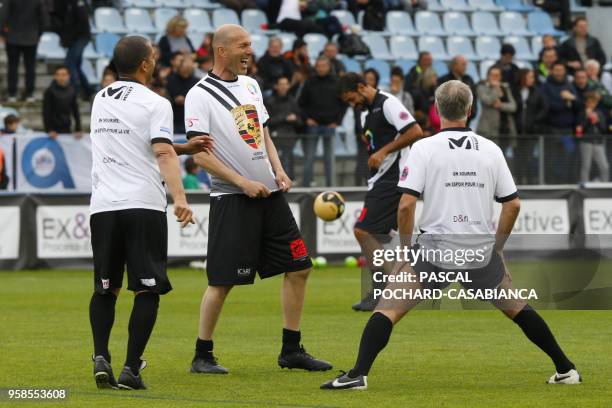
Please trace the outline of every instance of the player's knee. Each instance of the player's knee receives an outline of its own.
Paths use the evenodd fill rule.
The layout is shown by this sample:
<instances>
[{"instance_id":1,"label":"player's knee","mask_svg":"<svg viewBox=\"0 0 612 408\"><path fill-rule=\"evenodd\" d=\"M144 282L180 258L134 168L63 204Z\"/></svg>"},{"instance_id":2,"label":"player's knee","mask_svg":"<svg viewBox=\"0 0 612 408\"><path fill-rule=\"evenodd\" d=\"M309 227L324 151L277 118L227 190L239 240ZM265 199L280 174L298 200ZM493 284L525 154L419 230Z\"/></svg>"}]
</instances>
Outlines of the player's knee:
<instances>
[{"instance_id":1,"label":"player's knee","mask_svg":"<svg viewBox=\"0 0 612 408\"><path fill-rule=\"evenodd\" d=\"M370 233L365 230L361 229L362 228L355 227L353 230L355 238L360 242L361 242L367 239L370 235Z\"/></svg>"},{"instance_id":2,"label":"player's knee","mask_svg":"<svg viewBox=\"0 0 612 408\"><path fill-rule=\"evenodd\" d=\"M307 279L309 275L310 271L310 269L306 269L301 271L291 272L285 273L285 279L287 279L294 282L305 282Z\"/></svg>"},{"instance_id":3,"label":"player's knee","mask_svg":"<svg viewBox=\"0 0 612 408\"><path fill-rule=\"evenodd\" d=\"M217 300L224 300L227 296L231 290L233 286L229 285L221 285L211 286L209 285L205 293L205 297Z\"/></svg>"},{"instance_id":4,"label":"player's knee","mask_svg":"<svg viewBox=\"0 0 612 408\"><path fill-rule=\"evenodd\" d=\"M373 313L378 313L382 314L388 318L394 325L404 316L406 312L401 312L397 310L391 309L375 309Z\"/></svg>"}]
</instances>

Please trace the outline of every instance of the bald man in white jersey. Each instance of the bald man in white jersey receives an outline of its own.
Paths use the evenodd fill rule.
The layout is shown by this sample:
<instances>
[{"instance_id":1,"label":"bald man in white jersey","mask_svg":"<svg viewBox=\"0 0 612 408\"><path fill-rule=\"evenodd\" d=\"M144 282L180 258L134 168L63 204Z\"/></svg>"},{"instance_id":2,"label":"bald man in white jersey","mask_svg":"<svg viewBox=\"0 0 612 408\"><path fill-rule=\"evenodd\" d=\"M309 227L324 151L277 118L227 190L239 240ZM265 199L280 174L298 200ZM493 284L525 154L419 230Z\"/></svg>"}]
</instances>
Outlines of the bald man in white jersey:
<instances>
[{"instance_id":1,"label":"bald man in white jersey","mask_svg":"<svg viewBox=\"0 0 612 408\"><path fill-rule=\"evenodd\" d=\"M216 31L213 42L214 66L207 76L189 91L185 103L185 114L187 138L211 135L215 146L215 153L200 153L194 157L197 164L205 168L212 178L207 268L208 287L202 299L199 330L191 371L195 373L224 374L229 371L219 364L213 354L213 333L225 300L233 286L253 284L256 274L262 279L283 274L282 299L283 317L282 349L277 361L280 367L320 371L332 369L332 365L308 354L301 345L300 322L308 274L312 266L309 254L284 195L291 187L291 181L283 169L267 127L268 115L258 83L246 75L248 61L253 53L250 36L241 26L225 24ZM239 334L248 338L248 333Z\"/></svg>"}]
</instances>

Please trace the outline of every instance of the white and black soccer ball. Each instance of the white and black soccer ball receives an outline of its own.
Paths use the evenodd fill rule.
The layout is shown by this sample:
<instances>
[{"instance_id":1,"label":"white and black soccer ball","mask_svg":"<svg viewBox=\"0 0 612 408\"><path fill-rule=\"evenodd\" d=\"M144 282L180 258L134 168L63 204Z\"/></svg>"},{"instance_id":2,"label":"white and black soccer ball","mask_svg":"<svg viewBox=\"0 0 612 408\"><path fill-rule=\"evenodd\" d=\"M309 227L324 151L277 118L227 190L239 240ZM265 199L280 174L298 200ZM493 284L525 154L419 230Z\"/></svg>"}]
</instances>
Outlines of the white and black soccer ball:
<instances>
[{"instance_id":1,"label":"white and black soccer ball","mask_svg":"<svg viewBox=\"0 0 612 408\"><path fill-rule=\"evenodd\" d=\"M338 192L332 191L327 191L319 194L314 201L314 211L317 216L324 221L333 221L341 217L345 209L345 200Z\"/></svg>"}]
</instances>

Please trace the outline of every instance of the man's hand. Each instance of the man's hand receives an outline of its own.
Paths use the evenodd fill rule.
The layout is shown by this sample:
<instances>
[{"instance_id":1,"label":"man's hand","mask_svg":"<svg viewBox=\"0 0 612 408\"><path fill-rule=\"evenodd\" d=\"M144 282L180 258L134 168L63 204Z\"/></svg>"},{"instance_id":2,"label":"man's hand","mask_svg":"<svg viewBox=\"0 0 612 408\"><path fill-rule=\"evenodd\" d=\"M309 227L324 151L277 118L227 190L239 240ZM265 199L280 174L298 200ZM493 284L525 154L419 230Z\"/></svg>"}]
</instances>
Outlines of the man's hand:
<instances>
[{"instance_id":1,"label":"man's hand","mask_svg":"<svg viewBox=\"0 0 612 408\"><path fill-rule=\"evenodd\" d=\"M295 122L297 119L297 115L293 113L287 115L286 120L288 122Z\"/></svg>"},{"instance_id":2,"label":"man's hand","mask_svg":"<svg viewBox=\"0 0 612 408\"><path fill-rule=\"evenodd\" d=\"M333 129L337 128L338 125L336 123L332 123L328 125L327 126L327 127Z\"/></svg>"},{"instance_id":3,"label":"man's hand","mask_svg":"<svg viewBox=\"0 0 612 408\"><path fill-rule=\"evenodd\" d=\"M180 106L184 105L185 100L185 96L179 95L180 96L176 96L174 99L175 104Z\"/></svg>"},{"instance_id":4,"label":"man's hand","mask_svg":"<svg viewBox=\"0 0 612 408\"><path fill-rule=\"evenodd\" d=\"M575 95L571 92L567 90L564 90L560 92L560 94L561 98L567 101L572 101L576 99Z\"/></svg>"},{"instance_id":5,"label":"man's hand","mask_svg":"<svg viewBox=\"0 0 612 408\"><path fill-rule=\"evenodd\" d=\"M567 64L566 65L576 70L582 68L582 65L580 61L569 61L565 63Z\"/></svg>"},{"instance_id":6,"label":"man's hand","mask_svg":"<svg viewBox=\"0 0 612 408\"><path fill-rule=\"evenodd\" d=\"M192 155L197 153L202 152L210 153L213 148L213 141L212 137L205 135L195 136L188 140L185 144L181 145L181 154L187 154Z\"/></svg>"},{"instance_id":7,"label":"man's hand","mask_svg":"<svg viewBox=\"0 0 612 408\"><path fill-rule=\"evenodd\" d=\"M264 198L270 196L271 192L264 184L259 182L250 180L243 178L238 185L248 197L253 198Z\"/></svg>"},{"instance_id":8,"label":"man's hand","mask_svg":"<svg viewBox=\"0 0 612 408\"><path fill-rule=\"evenodd\" d=\"M185 228L189 224L195 224L195 221L193 219L193 213L191 209L188 205L186 201L181 200L174 203L174 213L177 218L177 222L181 223L181 228Z\"/></svg>"},{"instance_id":9,"label":"man's hand","mask_svg":"<svg viewBox=\"0 0 612 408\"><path fill-rule=\"evenodd\" d=\"M51 139L56 140L58 136L58 133L55 131L50 131L48 134Z\"/></svg>"},{"instance_id":10,"label":"man's hand","mask_svg":"<svg viewBox=\"0 0 612 408\"><path fill-rule=\"evenodd\" d=\"M276 177L275 179L276 183L283 193L284 192L288 192L290 189L292 185L292 181L287 175L284 171L280 172L277 172Z\"/></svg>"},{"instance_id":11,"label":"man's hand","mask_svg":"<svg viewBox=\"0 0 612 408\"><path fill-rule=\"evenodd\" d=\"M501 101L498 99L496 99L493 104L493 108L498 109L500 109L502 105Z\"/></svg>"},{"instance_id":12,"label":"man's hand","mask_svg":"<svg viewBox=\"0 0 612 408\"><path fill-rule=\"evenodd\" d=\"M385 152L379 151L370 156L368 160L368 167L373 169L377 169L380 167L386 156Z\"/></svg>"},{"instance_id":13,"label":"man's hand","mask_svg":"<svg viewBox=\"0 0 612 408\"><path fill-rule=\"evenodd\" d=\"M306 123L308 126L313 127L318 125L318 124L314 119L308 118L307 117Z\"/></svg>"}]
</instances>

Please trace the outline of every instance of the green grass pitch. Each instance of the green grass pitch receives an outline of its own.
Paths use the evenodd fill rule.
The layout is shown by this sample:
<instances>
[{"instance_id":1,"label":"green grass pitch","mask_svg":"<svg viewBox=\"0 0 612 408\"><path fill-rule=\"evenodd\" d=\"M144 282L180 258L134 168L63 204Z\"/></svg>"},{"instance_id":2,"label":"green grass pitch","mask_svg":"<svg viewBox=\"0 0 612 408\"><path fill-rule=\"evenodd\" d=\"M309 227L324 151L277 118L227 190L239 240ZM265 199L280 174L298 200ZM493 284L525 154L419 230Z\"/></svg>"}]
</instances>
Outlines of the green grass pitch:
<instances>
[{"instance_id":1,"label":"green grass pitch","mask_svg":"<svg viewBox=\"0 0 612 408\"><path fill-rule=\"evenodd\" d=\"M319 384L353 365L361 332L369 314L353 312L349 307L359 296L359 270L350 268L326 268L313 271L309 283L302 325L303 343L309 352L334 363L334 371L322 373L282 370L276 364L281 334L280 277L258 282L252 286L234 288L224 309L215 338L215 349L221 363L231 370L228 376L192 375L189 371L197 330L199 306L205 283L203 271L176 268L169 272L175 290L162 298L157 324L145 354L150 366L142 373L149 390L136 392L118 391L97 391L92 376L92 343L87 310L92 288L91 271L28 271L0 273L0 387L67 387L70 391L69 399L61 403L0 403L5 406L132 407L465 407L612 407L612 311L541 311L562 345L581 371L585 382L578 386L547 386L544 381L555 371L549 359L525 338L519 328L496 311L418 310L408 315L395 329L388 346L380 355L371 372L368 391L331 392L319 390ZM132 303L132 295L123 291L117 304L117 315L110 345L116 376L125 358L128 319Z\"/></svg>"}]
</instances>

